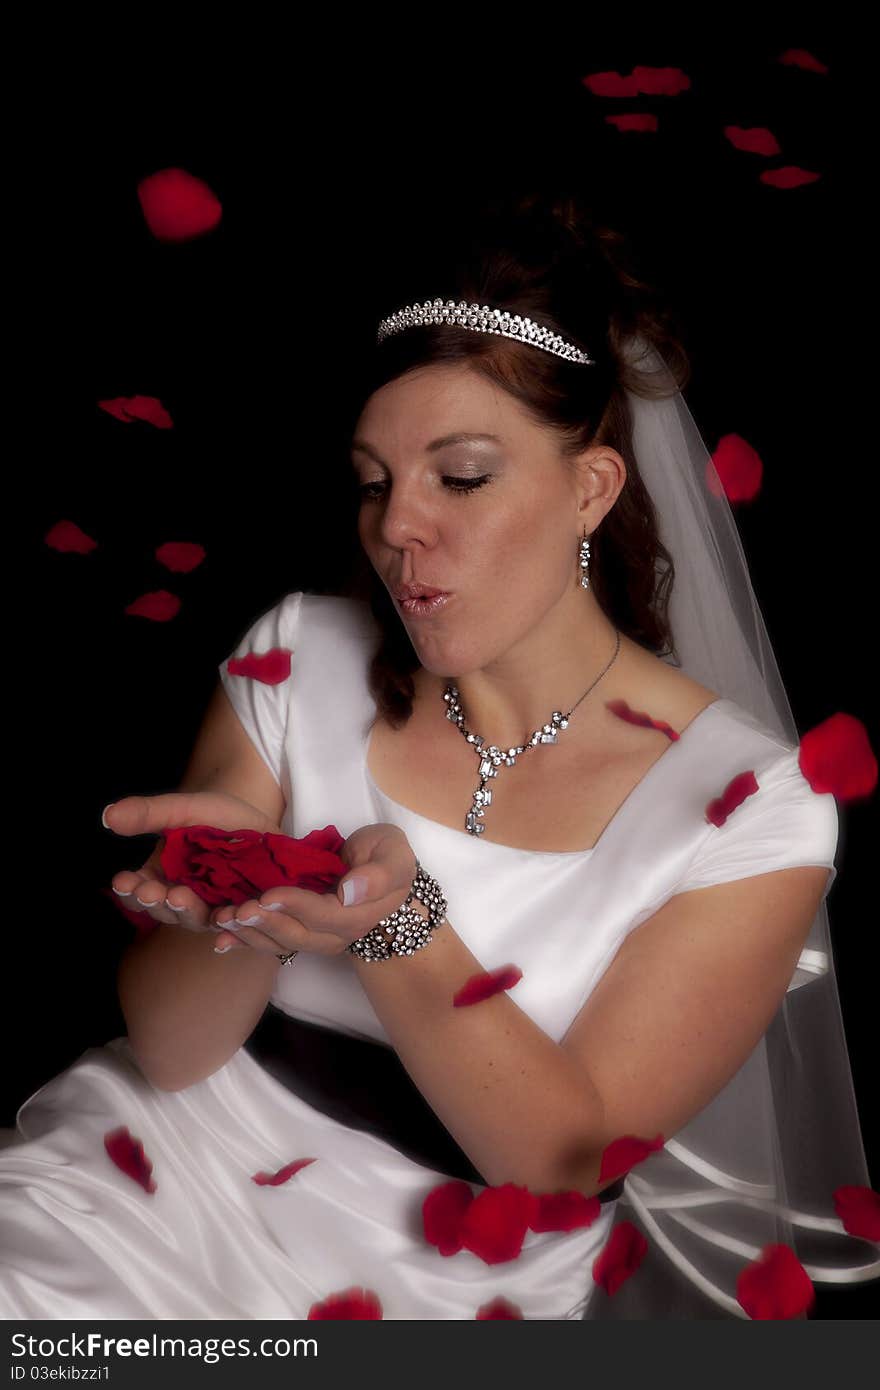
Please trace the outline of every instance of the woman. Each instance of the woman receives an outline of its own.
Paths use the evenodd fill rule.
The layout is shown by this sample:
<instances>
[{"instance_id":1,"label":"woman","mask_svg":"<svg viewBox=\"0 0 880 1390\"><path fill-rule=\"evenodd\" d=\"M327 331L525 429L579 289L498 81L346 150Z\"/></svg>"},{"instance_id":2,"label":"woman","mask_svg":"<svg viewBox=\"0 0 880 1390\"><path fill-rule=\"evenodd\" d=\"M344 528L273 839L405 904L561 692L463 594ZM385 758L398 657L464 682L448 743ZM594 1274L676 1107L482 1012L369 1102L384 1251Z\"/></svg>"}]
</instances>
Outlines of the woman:
<instances>
[{"instance_id":1,"label":"woman","mask_svg":"<svg viewBox=\"0 0 880 1390\"><path fill-rule=\"evenodd\" d=\"M815 949L838 836L834 797L813 793L774 714L769 664L757 672L725 586L683 589L705 605L704 625L681 623L687 654L667 612L696 533L672 555L659 532L687 519L640 476L638 403L670 398L686 376L683 352L610 233L587 226L566 199L548 212L532 201L485 225L476 256L421 268L418 288L451 299L389 302L361 390L351 443L364 571L349 595L290 594L252 624L233 656L290 651L290 677L271 683L220 666L221 683L180 793L119 801L105 823L124 836L189 823L305 834L332 823L347 837L342 853L360 900L279 887L237 908L211 911L188 889L162 880L157 849L139 872L117 874L114 889L137 897L161 926L123 959L119 991L129 1036L90 1051L28 1101L18 1116L21 1136L0 1155L2 1215L12 1233L0 1281L0 1312L7 1317L310 1317L345 1289L367 1288L386 1318L749 1316L737 1297L737 1274L771 1240L796 1241L784 1181L795 1172L770 1084L784 1072L777 1023L791 1029L786 993L809 981L837 1008L832 961ZM496 1260L475 1237L453 1249L435 1244L425 1200L449 1183L599 1197L590 1222L570 1230L527 1228L518 1251ZM622 1286L599 1282L618 1208L650 1241ZM109 1163L102 1136L123 1124L143 1143L157 1186L148 1194ZM804 1116L821 1126L838 1103L841 1181L867 1183L857 1122L844 1097ZM468 980L513 965L506 987L464 1008L452 1003ZM705 811L746 769L758 785L719 825ZM624 1184L602 1156L626 1135L645 1143ZM407 938L388 954L387 919L407 899ZM441 602L404 603L400 589L445 591ZM864 1247L847 1235L838 1265L864 1260ZM274 1185L253 1178L290 1164L296 1169Z\"/></svg>"}]
</instances>

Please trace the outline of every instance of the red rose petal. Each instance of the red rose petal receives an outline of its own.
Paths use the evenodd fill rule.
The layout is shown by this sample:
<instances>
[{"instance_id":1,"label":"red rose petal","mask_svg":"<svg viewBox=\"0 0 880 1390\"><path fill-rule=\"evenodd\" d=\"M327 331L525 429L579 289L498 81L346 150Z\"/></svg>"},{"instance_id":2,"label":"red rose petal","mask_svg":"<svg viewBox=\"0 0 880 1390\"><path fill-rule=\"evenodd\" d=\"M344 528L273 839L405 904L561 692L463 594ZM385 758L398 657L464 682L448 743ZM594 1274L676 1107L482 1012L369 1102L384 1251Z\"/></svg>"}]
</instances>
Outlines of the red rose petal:
<instances>
[{"instance_id":1,"label":"red rose petal","mask_svg":"<svg viewBox=\"0 0 880 1390\"><path fill-rule=\"evenodd\" d=\"M624 699L615 699L606 702L605 707L612 713L624 721L642 727L652 728L664 733L673 741L677 741L680 736L666 721L656 720L645 712L633 710Z\"/></svg>"},{"instance_id":2,"label":"red rose petal","mask_svg":"<svg viewBox=\"0 0 880 1390\"><path fill-rule=\"evenodd\" d=\"M655 132L658 128L657 117L650 113L629 113L616 115L606 115L605 122L623 131L646 131Z\"/></svg>"},{"instance_id":3,"label":"red rose petal","mask_svg":"<svg viewBox=\"0 0 880 1390\"><path fill-rule=\"evenodd\" d=\"M737 1278L736 1299L753 1320L777 1320L797 1318L812 1308L815 1302L815 1290L809 1277L792 1249L784 1244L769 1244L763 1248L760 1258L741 1269Z\"/></svg>"},{"instance_id":4,"label":"red rose petal","mask_svg":"<svg viewBox=\"0 0 880 1390\"><path fill-rule=\"evenodd\" d=\"M537 1206L528 1224L534 1232L567 1231L591 1226L601 1213L601 1205L598 1196L587 1196L581 1192L574 1190L558 1193L534 1194Z\"/></svg>"},{"instance_id":5,"label":"red rose petal","mask_svg":"<svg viewBox=\"0 0 880 1390\"><path fill-rule=\"evenodd\" d=\"M474 1200L473 1192L468 1184L459 1180L452 1180L434 1187L422 1203L423 1228L426 1241L438 1248L440 1254L446 1256L454 1255L462 1248L461 1225L464 1215Z\"/></svg>"},{"instance_id":6,"label":"red rose petal","mask_svg":"<svg viewBox=\"0 0 880 1390\"><path fill-rule=\"evenodd\" d=\"M827 74L829 70L827 66L819 60L807 50L798 48L791 48L786 50L780 55L779 62L786 65L795 66L818 73Z\"/></svg>"},{"instance_id":7,"label":"red rose petal","mask_svg":"<svg viewBox=\"0 0 880 1390\"><path fill-rule=\"evenodd\" d=\"M150 1160L146 1158L142 1143L134 1138L127 1127L123 1126L104 1134L104 1147L110 1158L119 1169L142 1186L148 1194L156 1191L157 1185L151 1176L153 1166Z\"/></svg>"},{"instance_id":8,"label":"red rose petal","mask_svg":"<svg viewBox=\"0 0 880 1390\"><path fill-rule=\"evenodd\" d=\"M252 1176L252 1181L259 1185L268 1185L277 1186L287 1182L290 1177L306 1166L314 1162L315 1158L306 1158L292 1161L279 1169L272 1175L261 1170Z\"/></svg>"},{"instance_id":9,"label":"red rose petal","mask_svg":"<svg viewBox=\"0 0 880 1390\"><path fill-rule=\"evenodd\" d=\"M481 972L471 976L453 997L453 1007L468 1006L482 1001L496 994L512 988L522 977L522 970L512 963L489 971Z\"/></svg>"},{"instance_id":10,"label":"red rose petal","mask_svg":"<svg viewBox=\"0 0 880 1390\"><path fill-rule=\"evenodd\" d=\"M475 1320L522 1319L523 1315L520 1308L501 1295L490 1302L481 1306L476 1313Z\"/></svg>"},{"instance_id":11,"label":"red rose petal","mask_svg":"<svg viewBox=\"0 0 880 1390\"><path fill-rule=\"evenodd\" d=\"M712 824L719 827L724 825L728 816L751 795L760 789L753 770L748 770L737 775L730 781L720 797L710 801L705 810L706 819Z\"/></svg>"},{"instance_id":12,"label":"red rose petal","mask_svg":"<svg viewBox=\"0 0 880 1390\"><path fill-rule=\"evenodd\" d=\"M763 171L759 177L759 181L768 185L781 188L794 188L817 181L822 177L820 173L809 171L794 165Z\"/></svg>"},{"instance_id":13,"label":"red rose petal","mask_svg":"<svg viewBox=\"0 0 880 1390\"><path fill-rule=\"evenodd\" d=\"M876 1242L880 1242L880 1194L869 1187L854 1185L846 1185L836 1189L833 1195L834 1204L838 1216L847 1232L852 1235Z\"/></svg>"},{"instance_id":14,"label":"red rose petal","mask_svg":"<svg viewBox=\"0 0 880 1390\"><path fill-rule=\"evenodd\" d=\"M677 95L691 87L690 78L680 69L671 67L661 68L637 64L630 75L622 75L616 72L608 71L586 75L581 81L594 95L608 97L633 97L641 94L658 95Z\"/></svg>"},{"instance_id":15,"label":"red rose petal","mask_svg":"<svg viewBox=\"0 0 880 1390\"><path fill-rule=\"evenodd\" d=\"M67 520L55 523L44 536L44 541L46 545L62 553L69 553L88 554L97 547L98 543L85 533L76 523Z\"/></svg>"},{"instance_id":16,"label":"red rose petal","mask_svg":"<svg viewBox=\"0 0 880 1390\"><path fill-rule=\"evenodd\" d=\"M771 131L763 127L756 127L744 128L732 125L725 126L723 132L725 136L735 148L748 152L773 156L782 152L778 141Z\"/></svg>"},{"instance_id":17,"label":"red rose petal","mask_svg":"<svg viewBox=\"0 0 880 1390\"><path fill-rule=\"evenodd\" d=\"M221 221L222 209L220 201L205 182L182 169L171 167L156 172L141 180L137 188L137 194L148 228L158 240L172 242L186 241L211 231Z\"/></svg>"},{"instance_id":18,"label":"red rose petal","mask_svg":"<svg viewBox=\"0 0 880 1390\"><path fill-rule=\"evenodd\" d=\"M621 1221L614 1226L609 1239L592 1266L592 1276L595 1282L601 1286L609 1296L613 1296L624 1282L639 1268L647 1252L648 1242L635 1225L628 1221Z\"/></svg>"},{"instance_id":19,"label":"red rose petal","mask_svg":"<svg viewBox=\"0 0 880 1390\"><path fill-rule=\"evenodd\" d=\"M531 1221L535 1218L538 1205L537 1200L527 1187L508 1183L483 1189L467 1208L461 1220L460 1235L463 1246L488 1264L504 1262L518 1257Z\"/></svg>"},{"instance_id":20,"label":"red rose petal","mask_svg":"<svg viewBox=\"0 0 880 1390\"><path fill-rule=\"evenodd\" d=\"M760 455L746 440L736 433L729 433L721 437L706 467L706 489L715 497L722 491L730 503L747 502L753 500L760 490L763 476L763 464Z\"/></svg>"},{"instance_id":21,"label":"red rose petal","mask_svg":"<svg viewBox=\"0 0 880 1390\"><path fill-rule=\"evenodd\" d=\"M289 678L291 670L291 649L277 647L260 654L250 652L241 658L229 658L226 667L228 674L251 678L269 685L275 685Z\"/></svg>"},{"instance_id":22,"label":"red rose petal","mask_svg":"<svg viewBox=\"0 0 880 1390\"><path fill-rule=\"evenodd\" d=\"M227 831L204 825L167 828L160 856L161 869L167 881L183 884L212 907L235 905L260 896L268 890L288 886L318 893L333 892L348 868L339 854L345 842L334 825L314 830L299 839L275 832L263 833L245 828Z\"/></svg>"},{"instance_id":23,"label":"red rose petal","mask_svg":"<svg viewBox=\"0 0 880 1390\"><path fill-rule=\"evenodd\" d=\"M196 569L204 560L206 556L205 548L200 544L192 542L167 542L156 549L155 554L157 561L173 572L180 573L189 573Z\"/></svg>"},{"instance_id":24,"label":"red rose petal","mask_svg":"<svg viewBox=\"0 0 880 1390\"><path fill-rule=\"evenodd\" d=\"M135 395L131 397L121 397L99 400L99 407L123 422L145 421L161 429L173 429L173 420L158 398L145 395Z\"/></svg>"},{"instance_id":25,"label":"red rose petal","mask_svg":"<svg viewBox=\"0 0 880 1390\"><path fill-rule=\"evenodd\" d=\"M838 712L803 735L799 748L799 767L813 790L818 793L832 793L839 801L849 801L870 796L877 787L878 766L865 726L860 720L846 713Z\"/></svg>"},{"instance_id":26,"label":"red rose petal","mask_svg":"<svg viewBox=\"0 0 880 1390\"><path fill-rule=\"evenodd\" d=\"M307 1320L381 1320L383 1316L382 1306L377 1295L373 1291L360 1286L353 1286L348 1289L331 1295L326 1299L311 1306L307 1315Z\"/></svg>"},{"instance_id":27,"label":"red rose petal","mask_svg":"<svg viewBox=\"0 0 880 1390\"><path fill-rule=\"evenodd\" d=\"M142 595L126 607L124 611L126 615L143 617L152 621L161 622L169 621L176 617L181 607L181 599L166 590L157 590Z\"/></svg>"},{"instance_id":28,"label":"red rose petal","mask_svg":"<svg viewBox=\"0 0 880 1390\"><path fill-rule=\"evenodd\" d=\"M665 1141L663 1135L658 1133L652 1141L633 1135L624 1135L608 1144L603 1151L600 1164L599 1181L603 1183L611 1179L615 1179L629 1172L632 1167L646 1159L650 1154L663 1148Z\"/></svg>"}]
</instances>

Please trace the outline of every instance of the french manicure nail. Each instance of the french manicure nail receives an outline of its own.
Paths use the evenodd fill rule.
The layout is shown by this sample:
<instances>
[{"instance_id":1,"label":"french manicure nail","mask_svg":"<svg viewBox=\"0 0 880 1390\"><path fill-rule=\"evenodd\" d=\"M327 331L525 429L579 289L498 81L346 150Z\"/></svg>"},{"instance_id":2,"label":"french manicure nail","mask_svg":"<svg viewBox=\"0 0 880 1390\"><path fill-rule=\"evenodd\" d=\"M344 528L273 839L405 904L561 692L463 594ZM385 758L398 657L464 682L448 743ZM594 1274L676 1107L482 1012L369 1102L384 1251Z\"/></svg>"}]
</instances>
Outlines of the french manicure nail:
<instances>
[{"instance_id":1,"label":"french manicure nail","mask_svg":"<svg viewBox=\"0 0 880 1390\"><path fill-rule=\"evenodd\" d=\"M101 818L103 826L107 829L111 829L107 823L105 817L108 810L112 808L115 803L108 803L103 809Z\"/></svg>"}]
</instances>

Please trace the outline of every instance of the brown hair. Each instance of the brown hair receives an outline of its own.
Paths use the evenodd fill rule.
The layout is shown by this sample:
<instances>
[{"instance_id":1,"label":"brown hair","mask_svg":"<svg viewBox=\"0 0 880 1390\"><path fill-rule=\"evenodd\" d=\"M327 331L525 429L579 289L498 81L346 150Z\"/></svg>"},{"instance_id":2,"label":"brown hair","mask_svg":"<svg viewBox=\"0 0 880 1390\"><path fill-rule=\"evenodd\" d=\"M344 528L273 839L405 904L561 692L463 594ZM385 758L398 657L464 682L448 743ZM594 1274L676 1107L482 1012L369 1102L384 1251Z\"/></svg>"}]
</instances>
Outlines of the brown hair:
<instances>
[{"instance_id":1,"label":"brown hair","mask_svg":"<svg viewBox=\"0 0 880 1390\"><path fill-rule=\"evenodd\" d=\"M657 655L675 655L667 613L674 577L673 559L659 539L655 510L635 464L625 389L646 397L668 394L635 371L623 356L626 342L637 333L661 354L679 390L690 380L690 364L676 321L653 287L636 272L629 246L620 232L598 221L576 193L535 194L487 203L476 226L470 221L462 246L450 246L446 263L431 254L430 287L424 286L424 263L417 268L420 278L416 293L385 300L380 317L430 294L446 300L476 302L530 317L588 351L596 365L584 367L511 339L450 324L418 326L392 336L367 354L355 393L353 424L371 393L409 371L433 364L463 363L509 393L541 425L557 431L565 459L593 444L607 444L624 458L628 475L618 498L590 538L590 586L604 614L622 632ZM343 586L346 596L367 601L382 634L368 671L368 686L381 716L397 730L411 717L418 658L392 601L355 536L353 570Z\"/></svg>"}]
</instances>

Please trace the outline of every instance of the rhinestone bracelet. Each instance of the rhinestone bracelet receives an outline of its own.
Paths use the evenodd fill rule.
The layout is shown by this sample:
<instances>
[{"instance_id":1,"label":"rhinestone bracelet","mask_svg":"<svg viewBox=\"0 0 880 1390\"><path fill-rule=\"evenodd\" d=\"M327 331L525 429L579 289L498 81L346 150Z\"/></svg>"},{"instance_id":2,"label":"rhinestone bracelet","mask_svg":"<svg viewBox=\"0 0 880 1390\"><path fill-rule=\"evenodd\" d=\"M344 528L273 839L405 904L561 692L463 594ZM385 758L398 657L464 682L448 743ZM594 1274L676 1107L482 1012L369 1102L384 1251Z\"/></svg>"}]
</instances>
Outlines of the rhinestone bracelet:
<instances>
[{"instance_id":1,"label":"rhinestone bracelet","mask_svg":"<svg viewBox=\"0 0 880 1390\"><path fill-rule=\"evenodd\" d=\"M433 939L431 931L445 922L447 902L437 881L425 873L416 858L416 871L409 894L402 906L380 921L369 932L349 944L346 949L366 961L385 960L394 955L409 955L429 944ZM427 919L410 905L415 897L429 910Z\"/></svg>"}]
</instances>

